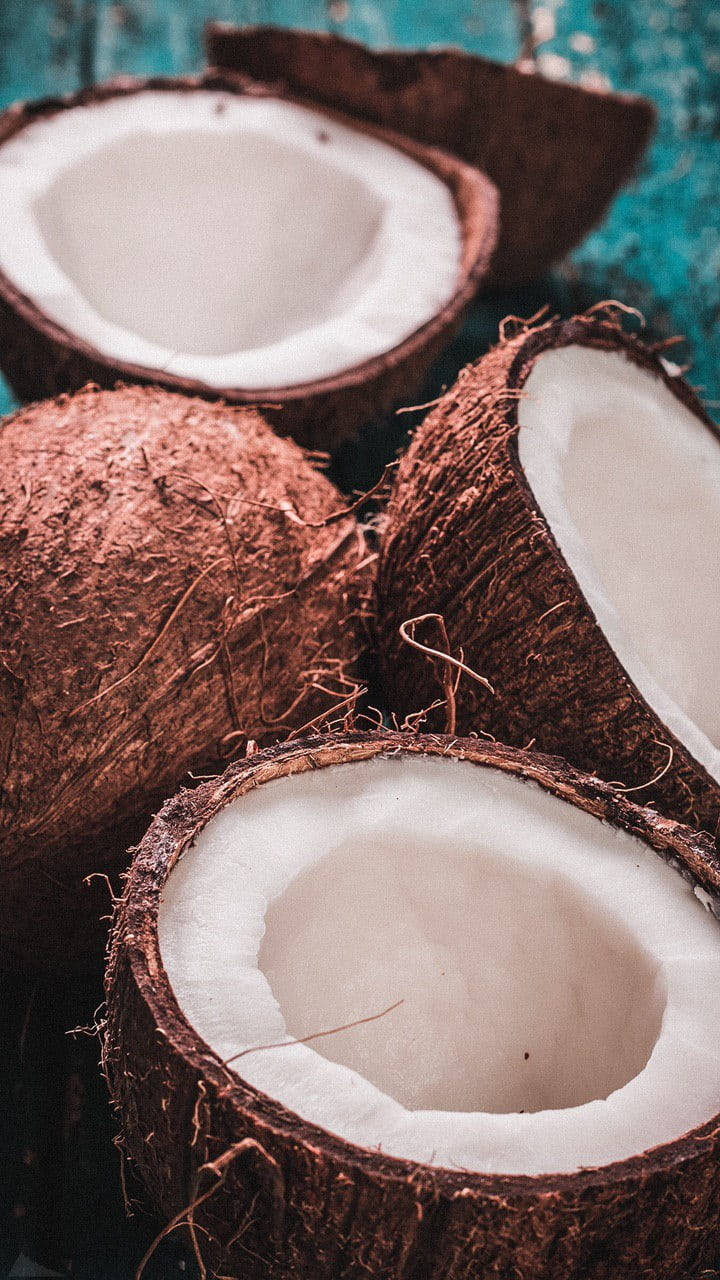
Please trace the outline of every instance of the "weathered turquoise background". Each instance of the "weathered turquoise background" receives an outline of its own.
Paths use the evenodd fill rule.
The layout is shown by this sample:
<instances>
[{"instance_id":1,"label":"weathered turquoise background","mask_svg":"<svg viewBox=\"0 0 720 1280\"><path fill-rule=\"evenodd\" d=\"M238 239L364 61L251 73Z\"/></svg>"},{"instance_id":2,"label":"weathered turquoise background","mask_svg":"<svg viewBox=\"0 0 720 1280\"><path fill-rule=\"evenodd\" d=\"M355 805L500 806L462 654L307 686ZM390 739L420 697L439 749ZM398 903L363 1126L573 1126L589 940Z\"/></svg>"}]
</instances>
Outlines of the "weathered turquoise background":
<instances>
[{"instance_id":1,"label":"weathered turquoise background","mask_svg":"<svg viewBox=\"0 0 720 1280\"><path fill-rule=\"evenodd\" d=\"M562 314L609 295L641 308L656 336L685 335L688 343L677 358L692 364L692 377L713 409L720 407L720 7L712 0L550 0L540 4L495 0L275 0L97 0L0 0L0 102L66 91L119 73L186 72L202 66L202 28L207 17L332 29L379 46L454 43L493 58L513 61L535 32L534 56L544 72L591 84L601 77L615 88L650 95L661 113L658 135L638 180L616 202L603 224L554 274L528 290L501 295L479 305L435 378L432 390L450 378L463 361L481 353L496 335L498 319L506 312L529 314L545 301ZM0 385L0 410L13 404L8 389ZM358 458L346 471L363 469Z\"/></svg>"}]
</instances>

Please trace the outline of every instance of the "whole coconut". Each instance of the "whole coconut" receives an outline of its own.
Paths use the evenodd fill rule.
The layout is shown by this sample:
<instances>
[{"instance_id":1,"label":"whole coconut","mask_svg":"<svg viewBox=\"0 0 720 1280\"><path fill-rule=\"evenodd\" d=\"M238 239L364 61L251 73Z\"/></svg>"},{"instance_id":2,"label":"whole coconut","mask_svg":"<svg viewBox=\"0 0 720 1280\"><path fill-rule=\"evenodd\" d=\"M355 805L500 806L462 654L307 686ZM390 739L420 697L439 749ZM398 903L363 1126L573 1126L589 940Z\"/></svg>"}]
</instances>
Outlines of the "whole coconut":
<instances>
[{"instance_id":1,"label":"whole coconut","mask_svg":"<svg viewBox=\"0 0 720 1280\"><path fill-rule=\"evenodd\" d=\"M30 406L5 421L0 436L0 925L9 947L40 961L86 957L100 941L99 912L108 908L103 876L125 866L126 851L160 800L193 772L212 770L254 741L268 742L299 729L352 695L361 640L369 559L361 531L333 487L292 443L276 438L258 413L142 387L103 392L90 385L77 394Z\"/></svg>"}]
</instances>

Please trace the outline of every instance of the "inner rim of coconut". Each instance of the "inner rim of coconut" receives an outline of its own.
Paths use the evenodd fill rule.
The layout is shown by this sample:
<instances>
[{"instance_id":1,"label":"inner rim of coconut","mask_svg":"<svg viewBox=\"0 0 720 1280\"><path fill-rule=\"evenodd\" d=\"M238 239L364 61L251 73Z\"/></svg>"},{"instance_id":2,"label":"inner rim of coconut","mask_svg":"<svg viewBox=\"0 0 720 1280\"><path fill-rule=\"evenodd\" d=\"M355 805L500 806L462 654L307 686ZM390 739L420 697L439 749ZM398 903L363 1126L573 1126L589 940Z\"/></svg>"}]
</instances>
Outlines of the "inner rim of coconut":
<instances>
[{"instance_id":1,"label":"inner rim of coconut","mask_svg":"<svg viewBox=\"0 0 720 1280\"><path fill-rule=\"evenodd\" d=\"M720 641L720 441L660 379L624 355L575 344L547 351L538 357L526 381L519 407L519 454L524 473L563 554L614 651L638 689L663 722L716 779L720 781L720 683L716 677Z\"/></svg>"},{"instance_id":2,"label":"inner rim of coconut","mask_svg":"<svg viewBox=\"0 0 720 1280\"><path fill-rule=\"evenodd\" d=\"M328 767L266 783L228 805L208 823L171 871L163 892L158 921L161 954L175 997L195 1031L246 1081L304 1118L356 1144L438 1166L511 1174L561 1173L623 1159L680 1136L720 1111L720 937L717 924L687 883L644 843L518 778L460 760L395 755ZM374 1020L301 1044L290 1042L364 1018Z\"/></svg>"},{"instance_id":3,"label":"inner rim of coconut","mask_svg":"<svg viewBox=\"0 0 720 1280\"><path fill-rule=\"evenodd\" d=\"M0 269L53 320L112 359L202 381L212 387L270 388L298 384L337 374L395 347L434 316L454 295L460 274L461 232L451 191L439 177L397 148L312 110L277 99L201 90L145 91L73 108L29 125L0 148Z\"/></svg>"}]
</instances>

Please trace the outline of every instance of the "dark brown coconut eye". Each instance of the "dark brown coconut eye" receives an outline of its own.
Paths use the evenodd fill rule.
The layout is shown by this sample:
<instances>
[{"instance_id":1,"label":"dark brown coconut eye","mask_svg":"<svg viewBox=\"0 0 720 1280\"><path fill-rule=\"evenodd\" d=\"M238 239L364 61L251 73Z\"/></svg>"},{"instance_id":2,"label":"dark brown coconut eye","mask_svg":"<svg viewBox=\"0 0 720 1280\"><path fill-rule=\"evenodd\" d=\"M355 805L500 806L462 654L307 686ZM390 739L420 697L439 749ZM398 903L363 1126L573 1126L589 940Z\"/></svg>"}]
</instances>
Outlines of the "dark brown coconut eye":
<instances>
[{"instance_id":1,"label":"dark brown coconut eye","mask_svg":"<svg viewBox=\"0 0 720 1280\"><path fill-rule=\"evenodd\" d=\"M398 362L412 356L404 383L413 382L413 363L457 319L488 263L495 236L495 190L486 178L454 158L263 91L210 77L200 82L164 82L98 91L62 105L37 106L13 117L0 148L0 209L7 232L0 247L0 291L7 327L66 350L48 387L41 362L7 356L7 373L22 395L75 386L80 370L106 384L114 373L239 401L298 402L308 418L313 398L318 420L309 429L322 434L319 400L352 386L357 420L346 419L345 431L358 430L362 413L373 412L373 384L390 362L393 394L399 394ZM284 435L294 427L287 411L281 423Z\"/></svg>"},{"instance_id":2,"label":"dark brown coconut eye","mask_svg":"<svg viewBox=\"0 0 720 1280\"><path fill-rule=\"evenodd\" d=\"M596 1256L612 1247L615 1275L629 1277L677 1238L671 1212L679 1185L715 1187L720 1036L720 872L710 839L629 804L612 788L539 756L469 740L380 733L315 738L261 754L167 806L140 846L116 925L108 985L107 1061L111 1086L124 1119L124 1140L154 1200L169 1216L181 1212L215 1160L229 1173L200 1214L203 1262L229 1275L240 1262L234 1243L251 1199L255 1209L243 1241L278 1278L309 1268L322 1280L336 1280L338 1229L353 1252L375 1248L377 1274L393 1275L393 1241L411 1231L418 1203L439 1205L434 1232L420 1246L426 1275L446 1276L449 1257L485 1272L490 1264L558 1279L568 1274L570 1240ZM682 1203L694 1222L692 1245L684 1224L680 1252L711 1250L715 1227L691 1196ZM362 1207L348 1219L345 1200L322 1190L312 1233L305 1228L318 1183L362 1196ZM178 1144L191 1153L189 1185L164 1155ZM495 1230L498 1195L503 1197L503 1229Z\"/></svg>"},{"instance_id":3,"label":"dark brown coconut eye","mask_svg":"<svg viewBox=\"0 0 720 1280\"><path fill-rule=\"evenodd\" d=\"M584 317L522 333L464 372L457 386L426 420L401 467L390 507L379 579L379 622L389 698L401 713L429 705L438 692L432 667L405 649L397 630L406 618L441 612L454 650L491 681L492 697L467 680L458 691L458 728L485 730L521 746L530 740L656 802L673 815L715 830L720 814L720 707L713 667L720 638L720 442L716 428L687 384L646 347L611 324Z\"/></svg>"}]
</instances>

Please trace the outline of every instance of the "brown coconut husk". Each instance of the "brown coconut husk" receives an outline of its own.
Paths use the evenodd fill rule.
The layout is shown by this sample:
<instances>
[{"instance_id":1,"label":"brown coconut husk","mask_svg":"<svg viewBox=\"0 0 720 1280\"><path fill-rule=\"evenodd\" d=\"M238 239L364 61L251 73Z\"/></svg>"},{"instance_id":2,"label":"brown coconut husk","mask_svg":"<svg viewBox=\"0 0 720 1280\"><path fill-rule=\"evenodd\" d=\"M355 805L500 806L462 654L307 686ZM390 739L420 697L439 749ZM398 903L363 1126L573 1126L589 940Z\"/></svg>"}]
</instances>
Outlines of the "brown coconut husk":
<instances>
[{"instance_id":1,"label":"brown coconut husk","mask_svg":"<svg viewBox=\"0 0 720 1280\"><path fill-rule=\"evenodd\" d=\"M217 770L252 744L273 742L350 704L357 695L357 662L364 643L364 616L371 559L355 517L342 515L343 498L290 441L279 440L255 411L216 405L155 389L125 388L107 392L91 389L32 406L6 420L0 433L0 919L5 943L36 960L67 959L99 942L83 880L90 873L112 873L127 864L126 851L163 799L192 774ZM91 885L96 901L109 908L103 876Z\"/></svg>"},{"instance_id":2,"label":"brown coconut husk","mask_svg":"<svg viewBox=\"0 0 720 1280\"><path fill-rule=\"evenodd\" d=\"M655 109L648 100L549 80L534 72L498 63L454 49L435 51L372 51L361 44L333 35L262 26L241 28L212 22L205 33L209 61L215 66L286 86L291 92L454 153L487 173L501 193L501 219L498 245L487 282L507 286L538 277L576 245L601 218L613 196L630 177L646 147L655 122Z\"/></svg>"},{"instance_id":3,"label":"brown coconut husk","mask_svg":"<svg viewBox=\"0 0 720 1280\"><path fill-rule=\"evenodd\" d=\"M141 1175L153 1203L175 1225L188 1224L197 1254L208 1273L252 1280L397 1280L398 1276L464 1280L514 1276L535 1280L630 1280L653 1274L668 1280L689 1280L718 1259L720 1120L718 1116L674 1142L605 1167L537 1177L491 1175L427 1166L356 1146L310 1124L242 1081L195 1033L178 1006L160 956L157 927L159 901L166 879L179 855L219 809L270 780L339 763L361 763L384 752L450 756L532 780L553 795L643 840L718 902L720 870L711 839L630 803L608 785L579 774L561 761L473 740L385 732L340 734L275 748L230 768L222 778L178 796L164 808L139 847L116 920L107 978L108 1016L105 1038L105 1065L112 1094L121 1117L124 1149Z\"/></svg>"},{"instance_id":4,"label":"brown coconut husk","mask_svg":"<svg viewBox=\"0 0 720 1280\"><path fill-rule=\"evenodd\" d=\"M157 385L176 391L234 404L258 404L279 434L290 435L309 448L333 449L373 417L382 416L420 388L427 371L451 338L488 268L497 236L497 192L487 177L455 156L328 110L324 113L405 153L439 177L451 189L463 241L460 274L454 295L434 317L395 348L335 375L293 387L267 387L260 392L239 387L217 388L156 369L142 367L115 360L52 321L33 299L21 294L6 275L0 271L0 367L21 400L29 401L82 387L89 381L111 389L118 379L140 385ZM13 105L0 115L0 146L35 121L87 105L148 90L181 93L209 90L295 101L289 94L233 75L211 72L195 78L129 80L125 78L65 97Z\"/></svg>"},{"instance_id":5,"label":"brown coconut husk","mask_svg":"<svg viewBox=\"0 0 720 1280\"><path fill-rule=\"evenodd\" d=\"M720 817L720 786L661 721L632 682L598 625L527 484L518 456L518 399L536 358L547 349L575 343L621 353L660 380L711 432L719 431L683 378L669 375L656 350L624 331L611 310L534 326L507 320L500 343L481 360L463 370L457 382L420 427L398 471L388 507L377 582L377 630L384 682L390 703L401 716L431 703L439 694L438 667L407 647L398 631L405 621L433 611L442 615L452 654L459 655L494 686L492 696L473 680L461 680L456 695L458 732L482 731L518 747L534 742L540 750L561 754L579 768L639 791L642 803L657 803L670 817L715 831ZM430 645L437 645L437 629L417 634ZM442 727L442 716L436 710L428 723Z\"/></svg>"}]
</instances>

